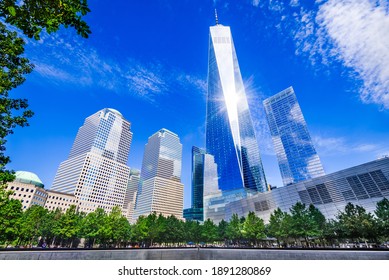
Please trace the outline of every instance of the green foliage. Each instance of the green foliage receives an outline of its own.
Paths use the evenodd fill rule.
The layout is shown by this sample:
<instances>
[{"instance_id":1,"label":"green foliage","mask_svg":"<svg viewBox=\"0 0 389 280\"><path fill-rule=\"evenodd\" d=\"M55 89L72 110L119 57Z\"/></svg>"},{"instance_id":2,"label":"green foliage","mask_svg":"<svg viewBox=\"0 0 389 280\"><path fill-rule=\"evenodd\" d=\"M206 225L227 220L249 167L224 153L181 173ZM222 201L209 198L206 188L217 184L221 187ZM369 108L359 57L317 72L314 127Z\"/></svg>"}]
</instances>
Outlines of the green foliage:
<instances>
[{"instance_id":1,"label":"green foliage","mask_svg":"<svg viewBox=\"0 0 389 280\"><path fill-rule=\"evenodd\" d=\"M377 222L379 230L379 234L382 239L385 240L389 240L389 201L386 197L384 199L378 202L376 206L375 214L377 218Z\"/></svg>"},{"instance_id":2,"label":"green foliage","mask_svg":"<svg viewBox=\"0 0 389 280\"><path fill-rule=\"evenodd\" d=\"M201 226L198 221L185 221L184 226L184 240L187 242L193 242L197 244L201 241L201 236L202 230Z\"/></svg>"},{"instance_id":3,"label":"green foliage","mask_svg":"<svg viewBox=\"0 0 389 280\"><path fill-rule=\"evenodd\" d=\"M81 215L76 211L76 207L75 205L71 205L64 215L61 215L58 221L57 227L55 229L55 235L65 241L70 241L70 246L72 246L73 241L77 236L78 238L81 231Z\"/></svg>"},{"instance_id":4,"label":"green foliage","mask_svg":"<svg viewBox=\"0 0 389 280\"><path fill-rule=\"evenodd\" d=\"M227 227L226 233L229 240L232 240L234 244L237 244L242 238L243 237L242 232L242 226L241 221L238 216L237 214L233 214L229 223Z\"/></svg>"},{"instance_id":5,"label":"green foliage","mask_svg":"<svg viewBox=\"0 0 389 280\"><path fill-rule=\"evenodd\" d=\"M257 244L259 240L264 238L266 237L265 232L265 228L264 221L260 218L256 216L254 212L249 212L249 213L245 220L243 224L243 230L242 228L243 237L250 241L251 244Z\"/></svg>"},{"instance_id":6,"label":"green foliage","mask_svg":"<svg viewBox=\"0 0 389 280\"><path fill-rule=\"evenodd\" d=\"M201 234L201 241L208 243L212 243L218 240L218 229L217 225L212 221L213 220L207 219L204 223L202 227Z\"/></svg>"},{"instance_id":7,"label":"green foliage","mask_svg":"<svg viewBox=\"0 0 389 280\"><path fill-rule=\"evenodd\" d=\"M372 239L376 239L378 235L376 223L374 218L371 213L367 213L365 209L361 206L348 203L345 208L344 212L340 212L337 216L339 223L339 228L338 235L342 238L346 238L357 241L360 239L365 240Z\"/></svg>"},{"instance_id":8,"label":"green foliage","mask_svg":"<svg viewBox=\"0 0 389 280\"><path fill-rule=\"evenodd\" d=\"M4 154L6 141L6 136L13 133L13 130L17 125L22 127L28 125L27 119L33 115L31 111L27 110L28 104L25 99L15 99L9 97L9 91L14 88L22 84L25 80L24 75L29 73L32 71L33 67L26 58L21 57L24 51L24 41L18 37L16 32L12 32L6 29L6 26L0 22L0 184L3 184L14 179L12 172L5 170L5 165L10 162L10 158ZM19 115L15 113L20 110L22 111Z\"/></svg>"},{"instance_id":9,"label":"green foliage","mask_svg":"<svg viewBox=\"0 0 389 280\"><path fill-rule=\"evenodd\" d=\"M8 135L13 133L13 129L18 126L23 127L28 125L28 119L33 116L33 112L28 109L28 103L26 99L16 99L9 96L9 91L21 85L25 80L24 76L33 70L33 66L27 58L23 57L25 41L15 32L10 30L11 26L18 28L24 34L39 41L41 32L44 30L49 33L56 32L61 26L68 27L73 27L80 36L87 38L91 32L87 24L81 19L90 11L85 0L26 0L22 1L12 0L0 0L0 184L14 180L13 172L5 169L6 164L10 163L10 158L4 154L5 150L6 138Z\"/></svg>"},{"instance_id":10,"label":"green foliage","mask_svg":"<svg viewBox=\"0 0 389 280\"><path fill-rule=\"evenodd\" d=\"M222 241L226 241L228 239L227 234L227 232L228 222L227 222L223 219L219 222L218 227L218 232L219 240Z\"/></svg>"},{"instance_id":11,"label":"green foliage","mask_svg":"<svg viewBox=\"0 0 389 280\"><path fill-rule=\"evenodd\" d=\"M130 225L128 221L122 214L122 212L119 206L115 206L109 214L106 219L106 222L104 228L105 228L108 240L114 244L116 246L130 238L131 230L131 229Z\"/></svg>"},{"instance_id":12,"label":"green foliage","mask_svg":"<svg viewBox=\"0 0 389 280\"><path fill-rule=\"evenodd\" d=\"M8 23L20 29L26 35L30 38L38 40L40 39L40 33L44 30L49 33L56 32L61 26L68 27L73 27L80 36L87 38L91 32L87 24L81 18L91 11L88 7L86 0L27 0L23 1L11 0L0 1L0 17L4 19L6 23Z\"/></svg>"},{"instance_id":13,"label":"green foliage","mask_svg":"<svg viewBox=\"0 0 389 280\"><path fill-rule=\"evenodd\" d=\"M289 235L291 224L291 217L288 213L284 212L279 208L277 208L270 216L268 227L267 229L270 236L276 238L278 243L280 243L280 240L283 240L290 236Z\"/></svg>"},{"instance_id":14,"label":"green foliage","mask_svg":"<svg viewBox=\"0 0 389 280\"><path fill-rule=\"evenodd\" d=\"M48 214L48 210L38 205L33 205L26 210L23 214L21 221L20 232L20 242L25 245L27 244L32 246L34 243L38 243L38 238L43 235L42 232L43 226L46 221L46 215Z\"/></svg>"},{"instance_id":15,"label":"green foliage","mask_svg":"<svg viewBox=\"0 0 389 280\"><path fill-rule=\"evenodd\" d=\"M174 244L178 242L183 242L184 240L184 223L176 218L176 217L172 215L168 217L167 216L166 223L165 232L163 240L163 242Z\"/></svg>"},{"instance_id":16,"label":"green foliage","mask_svg":"<svg viewBox=\"0 0 389 280\"><path fill-rule=\"evenodd\" d=\"M22 205L19 200L9 199L7 198L0 202L0 242L10 242L18 238L19 234L22 215Z\"/></svg>"}]
</instances>

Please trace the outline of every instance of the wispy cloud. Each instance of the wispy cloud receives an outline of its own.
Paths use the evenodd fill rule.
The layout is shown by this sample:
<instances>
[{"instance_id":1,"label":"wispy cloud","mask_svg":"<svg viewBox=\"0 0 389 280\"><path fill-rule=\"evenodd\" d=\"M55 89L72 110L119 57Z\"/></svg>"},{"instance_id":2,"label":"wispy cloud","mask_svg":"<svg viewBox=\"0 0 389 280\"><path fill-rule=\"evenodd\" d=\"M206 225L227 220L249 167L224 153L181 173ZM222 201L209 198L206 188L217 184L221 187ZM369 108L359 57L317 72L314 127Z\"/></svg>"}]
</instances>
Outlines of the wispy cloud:
<instances>
[{"instance_id":1,"label":"wispy cloud","mask_svg":"<svg viewBox=\"0 0 389 280\"><path fill-rule=\"evenodd\" d=\"M287 1L273 0L253 0L252 5L267 12L273 16L273 22L270 17L267 24L272 24L286 37L292 38L295 44L295 54L301 57L306 57L313 66L320 71L327 71L328 67L332 68L339 63L345 67L344 74L355 80L356 92L362 102L376 104L385 109L389 109L389 1L375 0L316 0L314 4L296 0ZM284 8L289 5L288 9Z\"/></svg>"},{"instance_id":2,"label":"wispy cloud","mask_svg":"<svg viewBox=\"0 0 389 280\"><path fill-rule=\"evenodd\" d=\"M325 137L320 135L316 135L312 137L315 146L319 155L327 156L336 155L342 154L343 155L369 152L370 153L374 152L379 154L382 149L382 145L378 144L364 143L355 143L343 137Z\"/></svg>"},{"instance_id":3,"label":"wispy cloud","mask_svg":"<svg viewBox=\"0 0 389 280\"><path fill-rule=\"evenodd\" d=\"M27 48L28 54L35 66L35 70L45 82L69 84L85 87L96 87L111 91L120 94L129 94L149 102L154 102L158 96L181 91L185 89L199 92L200 97L205 91L205 80L157 61L142 62L130 57L118 59L113 57L101 55L98 50L91 46L82 39L72 37L68 35L58 33L53 35L44 35L39 42L34 42L30 41Z\"/></svg>"},{"instance_id":4,"label":"wispy cloud","mask_svg":"<svg viewBox=\"0 0 389 280\"><path fill-rule=\"evenodd\" d=\"M318 34L327 34L329 39L333 44L334 58L340 60L347 66L353 69L363 81L363 85L360 91L360 97L363 102L382 105L385 109L389 109L389 15L388 11L389 7L389 3L383 1L380 3L376 1L364 0L353 1L349 0L337 1L331 0L320 6L316 19L317 24L323 32ZM324 40L319 37L318 40Z\"/></svg>"}]
</instances>

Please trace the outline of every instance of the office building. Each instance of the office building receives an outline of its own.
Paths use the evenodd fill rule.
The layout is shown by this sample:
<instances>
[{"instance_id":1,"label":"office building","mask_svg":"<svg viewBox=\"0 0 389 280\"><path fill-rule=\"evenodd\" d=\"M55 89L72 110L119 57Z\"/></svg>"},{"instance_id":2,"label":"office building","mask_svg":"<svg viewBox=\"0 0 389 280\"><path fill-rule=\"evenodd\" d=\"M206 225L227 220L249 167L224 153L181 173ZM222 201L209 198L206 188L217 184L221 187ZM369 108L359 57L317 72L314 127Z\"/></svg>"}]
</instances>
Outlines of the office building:
<instances>
[{"instance_id":1,"label":"office building","mask_svg":"<svg viewBox=\"0 0 389 280\"><path fill-rule=\"evenodd\" d=\"M264 105L274 147L278 161L281 174L284 186L286 185L325 175L321 162L312 142L307 126L295 94L293 88L290 87L265 100Z\"/></svg>"},{"instance_id":2,"label":"office building","mask_svg":"<svg viewBox=\"0 0 389 280\"><path fill-rule=\"evenodd\" d=\"M79 211L88 213L93 211L98 207L102 208L109 213L114 206L119 206L123 208L130 170L126 164L130 148L132 137L132 133L130 130L130 123L116 110L107 108L101 110L90 116L86 119L83 125L79 130L69 155L68 159L61 163L57 171L51 190L63 193L72 194L79 200Z\"/></svg>"},{"instance_id":3,"label":"office building","mask_svg":"<svg viewBox=\"0 0 389 280\"><path fill-rule=\"evenodd\" d=\"M182 155L182 145L177 134L163 128L148 138L148 142L145 146L145 150L142 165L140 182L137 195L135 211L133 219L135 222L140 215L146 216L153 212L167 216L173 215L182 220L183 210L183 185L181 181Z\"/></svg>"},{"instance_id":4,"label":"office building","mask_svg":"<svg viewBox=\"0 0 389 280\"><path fill-rule=\"evenodd\" d=\"M230 27L218 24L210 27L208 66L208 84L206 126L206 152L213 156L214 165L217 169L217 173L219 193L215 192L204 195L204 219L210 218L215 219L223 214L225 204L257 193L266 191L267 185L254 129L243 83L232 37ZM210 182L213 178L204 178ZM205 183L203 188L208 188Z\"/></svg>"},{"instance_id":5,"label":"office building","mask_svg":"<svg viewBox=\"0 0 389 280\"><path fill-rule=\"evenodd\" d=\"M192 220L203 221L203 204L204 182L204 169L205 159L206 153L204 149L193 146L192 149L192 161L191 184L191 208L184 209L184 218L187 220Z\"/></svg>"},{"instance_id":6,"label":"office building","mask_svg":"<svg viewBox=\"0 0 389 280\"><path fill-rule=\"evenodd\" d=\"M207 113L206 116L206 152L214 156L218 171L219 183L219 188L223 191L242 189L253 191L265 191L267 186L258 146L242 79L230 29L230 27L218 24L215 26L210 27L208 77Z\"/></svg>"},{"instance_id":7,"label":"office building","mask_svg":"<svg viewBox=\"0 0 389 280\"><path fill-rule=\"evenodd\" d=\"M15 171L15 177L14 181L7 183L6 191L12 191L10 198L15 199L21 201L23 210L27 209L33 205L38 205L44 207L47 197L47 193L44 188L44 185L37 175L34 173L26 171Z\"/></svg>"},{"instance_id":8,"label":"office building","mask_svg":"<svg viewBox=\"0 0 389 280\"><path fill-rule=\"evenodd\" d=\"M125 216L126 216L130 223L131 223L135 222L131 219L133 218L136 201L137 193L140 180L140 171L136 169L132 169L131 168L130 173L128 180L127 188L124 201L123 211Z\"/></svg>"}]
</instances>

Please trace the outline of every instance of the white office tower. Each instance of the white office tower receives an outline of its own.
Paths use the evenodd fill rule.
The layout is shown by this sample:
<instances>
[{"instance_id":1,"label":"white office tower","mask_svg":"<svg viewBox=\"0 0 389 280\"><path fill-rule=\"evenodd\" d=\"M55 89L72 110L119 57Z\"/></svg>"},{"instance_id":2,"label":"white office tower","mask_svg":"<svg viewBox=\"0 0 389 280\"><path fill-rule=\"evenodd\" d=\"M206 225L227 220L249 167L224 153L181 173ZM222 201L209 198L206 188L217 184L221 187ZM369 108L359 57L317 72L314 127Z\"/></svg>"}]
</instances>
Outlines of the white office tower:
<instances>
[{"instance_id":1,"label":"white office tower","mask_svg":"<svg viewBox=\"0 0 389 280\"><path fill-rule=\"evenodd\" d=\"M125 215L131 224L135 221L132 220L134 213L135 206L136 202L137 192L140 180L140 171L136 169L132 169L131 168L130 173L128 180L127 188L124 201L123 211Z\"/></svg>"},{"instance_id":2,"label":"white office tower","mask_svg":"<svg viewBox=\"0 0 389 280\"><path fill-rule=\"evenodd\" d=\"M150 137L145 147L141 173L141 182L138 191L134 217L135 222L140 215L146 216L153 212L160 213L165 216L173 215L182 220L183 210L183 185L180 181L182 160L182 145L178 136L172 132L166 129L161 129Z\"/></svg>"},{"instance_id":3,"label":"white office tower","mask_svg":"<svg viewBox=\"0 0 389 280\"><path fill-rule=\"evenodd\" d=\"M76 196L80 202L79 211L88 213L93 211L98 207L102 208L108 212L115 206L123 207L130 169L126 164L130 148L132 137L132 133L130 130L130 122L124 119L121 113L113 109L106 108L101 110L85 119L84 125L80 127L72 148L69 155L68 159L61 163L57 171L51 190L72 194Z\"/></svg>"}]
</instances>

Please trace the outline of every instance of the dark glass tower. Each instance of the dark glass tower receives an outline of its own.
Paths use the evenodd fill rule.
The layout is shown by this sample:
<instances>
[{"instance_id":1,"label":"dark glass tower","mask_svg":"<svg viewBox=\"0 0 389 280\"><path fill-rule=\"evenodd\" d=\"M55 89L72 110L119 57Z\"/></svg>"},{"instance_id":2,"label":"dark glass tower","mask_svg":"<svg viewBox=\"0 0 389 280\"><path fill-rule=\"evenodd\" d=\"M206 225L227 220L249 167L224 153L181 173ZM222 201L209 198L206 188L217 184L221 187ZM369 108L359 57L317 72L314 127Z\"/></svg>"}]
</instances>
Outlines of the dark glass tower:
<instances>
[{"instance_id":1,"label":"dark glass tower","mask_svg":"<svg viewBox=\"0 0 389 280\"><path fill-rule=\"evenodd\" d=\"M293 88L289 87L264 101L264 105L273 143L277 157L282 178L284 185L287 185L301 181L325 175L320 159L314 147L304 118L295 94Z\"/></svg>"},{"instance_id":2,"label":"dark glass tower","mask_svg":"<svg viewBox=\"0 0 389 280\"><path fill-rule=\"evenodd\" d=\"M203 221L203 205L204 183L204 175L205 159L206 153L204 149L193 146L192 149L192 187L191 208L184 209L184 218L187 220L194 220Z\"/></svg>"},{"instance_id":3,"label":"dark glass tower","mask_svg":"<svg viewBox=\"0 0 389 280\"><path fill-rule=\"evenodd\" d=\"M218 186L221 191L244 190L254 192L264 192L267 186L256 138L251 118L244 87L232 38L230 28L219 24L210 28L209 52L208 75L208 89L206 123L206 151L213 156L217 166Z\"/></svg>"}]
</instances>

